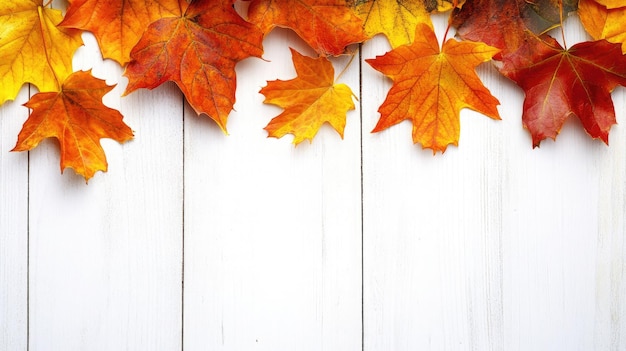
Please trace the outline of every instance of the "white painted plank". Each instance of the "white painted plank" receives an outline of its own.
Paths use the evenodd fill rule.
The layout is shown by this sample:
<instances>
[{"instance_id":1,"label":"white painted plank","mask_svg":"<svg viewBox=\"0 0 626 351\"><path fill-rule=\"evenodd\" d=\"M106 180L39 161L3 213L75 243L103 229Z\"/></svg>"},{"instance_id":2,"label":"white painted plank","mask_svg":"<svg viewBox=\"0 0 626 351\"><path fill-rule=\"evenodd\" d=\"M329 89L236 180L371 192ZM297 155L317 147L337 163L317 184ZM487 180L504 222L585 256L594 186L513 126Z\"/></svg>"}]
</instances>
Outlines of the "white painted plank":
<instances>
[{"instance_id":1,"label":"white painted plank","mask_svg":"<svg viewBox=\"0 0 626 351\"><path fill-rule=\"evenodd\" d=\"M277 29L265 39L265 61L249 59L237 65L238 85L236 109L230 116L228 126L230 135L226 136L206 117L197 118L189 108L185 118L185 255L184 344L186 350L361 350L361 258L360 139L358 110L349 112L344 141L328 126L324 126L311 145L305 142L294 148L291 135L280 139L268 138L263 128L281 109L263 104L263 96L257 93L267 80L292 79L295 75L288 46L294 47L302 53L313 55L290 31ZM358 58L341 79L358 94ZM335 67L337 74L348 62L345 57Z\"/></svg>"},{"instance_id":2,"label":"white painted plank","mask_svg":"<svg viewBox=\"0 0 626 351\"><path fill-rule=\"evenodd\" d=\"M377 134L370 134L379 117L377 109L384 100L391 82L364 62L363 77L364 260L364 316L365 350L472 349L481 350L502 349L504 332L502 327L503 313L501 279L502 274L501 237L501 220L500 216L502 171L500 163L500 146L505 140L498 132L499 122L469 111L463 111L461 117L461 136L458 148L451 147L442 155L433 156L431 151L412 144L410 123L406 122ZM387 51L389 47L384 38L378 37L364 46L363 58L373 58ZM439 16L435 24L440 41L445 29L445 19ZM491 70L484 68L480 72L490 81Z\"/></svg>"},{"instance_id":3,"label":"white painted plank","mask_svg":"<svg viewBox=\"0 0 626 351\"><path fill-rule=\"evenodd\" d=\"M497 122L469 111L462 112L460 146L435 157L411 143L409 122L375 135L364 134L364 240L365 350L404 350L423 349L446 350L549 350L558 349L579 350L620 348L624 336L623 277L624 228L623 223L623 149L618 141L610 148L588 138L577 121L566 123L557 143L545 141L540 149L532 150L530 136L520 125L523 92L486 65L478 69L485 83L502 103L500 110L503 121ZM364 63L363 68L363 121L365 133L373 128L378 118L376 110L385 97L391 83ZM365 46L364 58L383 54L388 48L382 39ZM578 26L568 24L567 35L570 45L583 37ZM440 16L435 24L439 35L445 31L445 23ZM610 138L624 138L617 126ZM618 101L624 101L624 90L614 93Z\"/></svg>"},{"instance_id":4,"label":"white painted plank","mask_svg":"<svg viewBox=\"0 0 626 351\"><path fill-rule=\"evenodd\" d=\"M626 121L626 116L623 112L618 119L618 125L612 128L610 139L610 149L603 153L598 166L601 170L599 177L598 224L598 232L595 255L595 322L594 345L596 350L620 350L626 348L626 268L626 222L624 218L626 211L626 190L625 186L626 168L626 129L624 125ZM626 89L620 88L613 94L616 111L626 111Z\"/></svg>"},{"instance_id":5,"label":"white painted plank","mask_svg":"<svg viewBox=\"0 0 626 351\"><path fill-rule=\"evenodd\" d=\"M28 257L28 153L11 153L10 151L15 145L19 131L28 114L28 109L22 105L28 98L28 86L24 86L15 100L4 104L0 109L0 350L26 350L27 344L27 279Z\"/></svg>"},{"instance_id":6,"label":"white painted plank","mask_svg":"<svg viewBox=\"0 0 626 351\"><path fill-rule=\"evenodd\" d=\"M121 69L109 61L102 63L94 39L91 35L83 35L87 45L79 51L74 62L75 69L87 69L93 65L93 75L108 79L109 84L121 82L104 100L106 105L121 109L126 121L135 131L136 139L122 146L110 140L103 141L109 162L109 173L99 173L87 184L71 170L59 175L59 156L55 142L47 142L32 152L30 180L30 234L31 242L30 291L30 350L179 350L182 342L182 201L183 189L182 146L182 97L172 83L151 92L142 90L120 99L126 81L121 75Z\"/></svg>"},{"instance_id":7,"label":"white painted plank","mask_svg":"<svg viewBox=\"0 0 626 351\"><path fill-rule=\"evenodd\" d=\"M509 350L548 350L555 349L584 350L620 349L615 339L624 336L623 316L624 311L617 299L624 297L624 291L619 289L624 277L614 266L623 266L623 237L626 233L622 224L624 212L620 212L619 188L611 189L608 183L615 184L617 180L607 181L607 177L618 176L623 183L625 173L617 174L625 153L620 146L625 136L619 125L612 128L610 148L587 137L577 119L571 119L564 127L556 142L547 141L537 150L523 150L521 142L526 139L525 132L508 133L507 175L504 186L506 190L502 209L504 220L503 234L508 235L503 245L505 272L503 283L507 318L505 322ZM566 36L569 45L587 39L575 17L566 23ZM620 103L624 98L624 89L619 89L614 95ZM625 120L624 110L617 105L618 121ZM614 215L604 211L616 205ZM607 249L607 240L617 246ZM612 297L603 291L611 291ZM607 215L612 217L608 222Z\"/></svg>"}]
</instances>

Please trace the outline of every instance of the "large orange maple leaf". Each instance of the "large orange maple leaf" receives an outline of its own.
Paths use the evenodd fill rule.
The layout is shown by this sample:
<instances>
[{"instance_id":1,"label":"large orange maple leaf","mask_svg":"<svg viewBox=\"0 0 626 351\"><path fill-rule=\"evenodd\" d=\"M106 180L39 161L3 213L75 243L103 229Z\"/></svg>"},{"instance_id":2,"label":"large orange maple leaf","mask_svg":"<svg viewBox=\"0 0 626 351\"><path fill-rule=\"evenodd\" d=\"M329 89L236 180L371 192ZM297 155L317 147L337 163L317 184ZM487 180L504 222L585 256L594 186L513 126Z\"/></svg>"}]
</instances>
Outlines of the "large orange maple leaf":
<instances>
[{"instance_id":1,"label":"large orange maple leaf","mask_svg":"<svg viewBox=\"0 0 626 351\"><path fill-rule=\"evenodd\" d=\"M285 111L271 120L265 128L271 137L279 138L289 133L294 135L293 143L297 145L304 140L312 141L322 124L328 123L343 137L347 111L355 108L352 98L354 96L350 88L344 84L335 84L334 70L331 62L325 57L320 57L316 59L304 56L291 49L295 69L297 74L296 78L286 81L271 81L260 91L266 98L264 102L284 107Z\"/></svg>"},{"instance_id":2,"label":"large orange maple leaf","mask_svg":"<svg viewBox=\"0 0 626 351\"><path fill-rule=\"evenodd\" d=\"M133 135L132 131L122 120L122 116L118 111L105 106L102 102L102 97L114 87L108 86L105 81L92 77L90 72L78 71L69 76L62 84L60 92L48 92L36 94L24 105L33 110L19 134L17 143L13 151L25 151L33 149L45 138L55 138L59 141L61 152L61 171L69 167L88 180L98 171L107 171L106 157L100 143L100 138L108 138L113 139L121 143L131 139Z\"/></svg>"},{"instance_id":3,"label":"large orange maple leaf","mask_svg":"<svg viewBox=\"0 0 626 351\"><path fill-rule=\"evenodd\" d=\"M421 144L423 148L431 148L434 153L438 151L444 152L449 144L458 145L460 130L460 109L467 107L495 119L500 119L497 109L499 102L483 85L475 72L475 67L483 62L489 61L499 50L482 43L470 42L459 42L453 39L447 40L440 50L436 36L432 29L424 24L419 24L416 31L415 40L411 45L401 46L375 59L366 60L373 68L385 74L393 80L393 84L385 100L378 110L381 116L373 132L379 132L404 120L411 120L413 124L413 142Z\"/></svg>"},{"instance_id":4,"label":"large orange maple leaf","mask_svg":"<svg viewBox=\"0 0 626 351\"><path fill-rule=\"evenodd\" d=\"M608 144L608 136L610 128L616 121L614 108L610 93L618 85L626 86L626 56L623 55L619 44L610 43L604 40L579 43L568 49L564 49L555 39L546 36L542 39L536 38L520 48L517 52L507 57L501 70L503 74L517 83L527 93L524 102L522 119L524 125L531 133L534 147L538 146L541 141L548 137L555 139L566 119L571 115L577 115L589 135L594 138L599 138Z\"/></svg>"},{"instance_id":5,"label":"large orange maple leaf","mask_svg":"<svg viewBox=\"0 0 626 351\"><path fill-rule=\"evenodd\" d=\"M7 0L0 3L0 104L14 99L22 85L26 83L32 83L41 91L57 91L60 87L60 82L72 73L72 57L76 49L83 44L78 30L58 28L57 24L63 19L61 11L43 7L42 0Z\"/></svg>"},{"instance_id":6,"label":"large orange maple leaf","mask_svg":"<svg viewBox=\"0 0 626 351\"><path fill-rule=\"evenodd\" d=\"M320 55L339 55L343 53L348 45L362 42L368 38L363 29L363 22L356 15L346 0L251 0L248 16L250 21L257 24L264 33L268 33L276 26L292 29L310 46Z\"/></svg>"},{"instance_id":7,"label":"large orange maple leaf","mask_svg":"<svg viewBox=\"0 0 626 351\"><path fill-rule=\"evenodd\" d=\"M149 24L161 18L179 16L185 0L109 0L105 1L97 0L70 0L70 4L65 17L60 25L65 27L78 28L92 32L98 41L104 58L110 58L123 65L130 61L130 52L139 40Z\"/></svg>"},{"instance_id":8,"label":"large orange maple leaf","mask_svg":"<svg viewBox=\"0 0 626 351\"><path fill-rule=\"evenodd\" d=\"M262 45L263 35L257 27L243 20L233 9L233 0L199 0L182 7L178 17L161 19L151 24L131 53L132 61L128 64L125 74L129 79L125 95L141 88L152 89L167 81L174 81L183 92L187 100L198 114L205 113L211 118L225 131L228 116L233 107L235 100L236 81L235 66L238 61L251 56L259 57L263 54Z\"/></svg>"}]
</instances>

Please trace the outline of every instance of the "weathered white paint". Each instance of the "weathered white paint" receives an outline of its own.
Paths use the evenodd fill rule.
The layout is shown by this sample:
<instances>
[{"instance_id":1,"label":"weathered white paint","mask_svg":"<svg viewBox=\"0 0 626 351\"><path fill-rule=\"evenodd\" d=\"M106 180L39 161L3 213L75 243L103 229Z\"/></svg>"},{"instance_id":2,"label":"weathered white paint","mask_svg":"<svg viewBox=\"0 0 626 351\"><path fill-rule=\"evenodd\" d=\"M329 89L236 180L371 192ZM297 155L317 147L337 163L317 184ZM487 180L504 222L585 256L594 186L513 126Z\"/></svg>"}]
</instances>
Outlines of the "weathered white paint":
<instances>
[{"instance_id":1,"label":"weathered white paint","mask_svg":"<svg viewBox=\"0 0 626 351\"><path fill-rule=\"evenodd\" d=\"M359 98L356 111L350 111L343 141L329 126L322 129L314 142L292 147L290 137L269 140L263 128L281 109L263 104L259 90L269 80L295 77L288 46L310 55L311 51L288 30L276 30L265 39L265 61L253 58L238 64L237 102L229 120L227 137L207 117L197 117L173 84L120 97L127 82L116 63L101 60L93 36L84 35L86 45L76 54L75 69L93 69L94 75L118 85L104 102L121 110L137 139L122 146L107 140L103 142L109 161L109 173L96 175L87 185L70 170L60 176L56 143L48 141L31 153L9 153L28 111L20 105L28 99L26 87L15 102L0 107L0 350L417 350L618 350L626 347L626 291L624 259L626 252L626 174L625 147L626 89L618 88L613 95L620 123L611 130L611 147L589 139L574 119L566 124L556 143L547 140L535 150L520 121L523 92L485 63L477 71L500 103L501 122L464 109L460 145L436 156L412 144L408 121L378 134L370 134L391 82L357 58L341 78ZM361 59L374 58L390 48L381 36L362 46ZM573 18L567 24L568 45L585 38ZM434 18L439 37L445 30L445 16ZM334 64L338 72L348 63L345 57Z\"/></svg>"},{"instance_id":2,"label":"weathered white paint","mask_svg":"<svg viewBox=\"0 0 626 351\"><path fill-rule=\"evenodd\" d=\"M28 98L28 87L25 86L14 101L6 103L0 110L0 288L0 350L22 350L26 348L27 328L28 254L28 153L17 154L8 152L14 147L21 126L28 116L28 110L21 106Z\"/></svg>"},{"instance_id":3,"label":"weathered white paint","mask_svg":"<svg viewBox=\"0 0 626 351\"><path fill-rule=\"evenodd\" d=\"M624 348L625 289L622 284L624 278L624 132L621 124L612 129L610 148L588 138L577 121L568 121L556 143L544 140L540 149L532 150L529 134L521 128L522 91L487 64L479 68L479 73L492 93L500 99L502 121L494 121L471 111L462 111L460 148L451 147L443 156L409 145L411 124L405 123L376 135L363 135L364 196L364 318L365 350L371 350L616 350ZM372 130L378 117L374 110L384 99L390 83L365 63L363 67L363 131ZM389 47L384 40L376 40L364 46L363 55L368 58L383 54ZM585 37L573 18L566 26L570 45ZM614 92L619 123L624 122L624 88ZM438 20L436 28L440 37L445 30L445 23Z\"/></svg>"},{"instance_id":4,"label":"weathered white paint","mask_svg":"<svg viewBox=\"0 0 626 351\"><path fill-rule=\"evenodd\" d=\"M257 92L271 80L278 78L285 80L295 77L289 46L309 55L313 54L288 30L276 30L265 39L265 61L255 58L246 60L238 66L238 90L235 111L229 118L227 138L207 117L198 118L188 109L185 119L185 350L297 350L360 350L361 346L360 145L358 111L350 111L344 140L330 128L324 127L312 144L305 142L296 147L291 144L293 138L269 139L263 128L281 109L262 103L264 97ZM345 82L358 89L359 70L357 61L344 75ZM346 59L337 64L337 72L345 65ZM278 72L274 77L267 72Z\"/></svg>"}]
</instances>

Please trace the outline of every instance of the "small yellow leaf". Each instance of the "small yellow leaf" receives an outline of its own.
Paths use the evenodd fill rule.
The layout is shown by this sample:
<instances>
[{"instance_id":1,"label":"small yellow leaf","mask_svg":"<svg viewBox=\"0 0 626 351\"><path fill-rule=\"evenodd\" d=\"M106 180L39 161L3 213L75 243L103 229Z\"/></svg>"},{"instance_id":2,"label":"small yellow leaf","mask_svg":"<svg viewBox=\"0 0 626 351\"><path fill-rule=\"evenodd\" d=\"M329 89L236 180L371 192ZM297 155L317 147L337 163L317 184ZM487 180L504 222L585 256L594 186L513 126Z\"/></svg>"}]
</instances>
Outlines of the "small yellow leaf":
<instances>
[{"instance_id":1,"label":"small yellow leaf","mask_svg":"<svg viewBox=\"0 0 626 351\"><path fill-rule=\"evenodd\" d=\"M268 132L270 137L280 138L286 134L294 134L293 144L297 144L305 140L312 141L322 124L327 122L343 137L347 111L355 108L352 98L354 94L346 84L335 84L333 64L324 56L316 59L304 56L291 49L297 77L287 81L271 81L260 91L266 98L264 102L286 108L283 113L271 120L265 128Z\"/></svg>"}]
</instances>

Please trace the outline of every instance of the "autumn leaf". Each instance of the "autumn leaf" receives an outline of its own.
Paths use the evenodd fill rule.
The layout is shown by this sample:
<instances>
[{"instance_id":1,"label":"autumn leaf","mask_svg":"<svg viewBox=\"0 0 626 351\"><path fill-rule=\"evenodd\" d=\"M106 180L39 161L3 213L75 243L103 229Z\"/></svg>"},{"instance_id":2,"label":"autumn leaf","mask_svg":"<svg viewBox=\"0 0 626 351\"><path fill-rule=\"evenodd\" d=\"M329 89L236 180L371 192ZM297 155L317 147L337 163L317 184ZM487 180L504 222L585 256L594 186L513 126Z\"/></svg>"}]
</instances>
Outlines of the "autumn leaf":
<instances>
[{"instance_id":1,"label":"autumn leaf","mask_svg":"<svg viewBox=\"0 0 626 351\"><path fill-rule=\"evenodd\" d=\"M343 137L347 111L355 108L352 98L353 94L351 90L346 84L335 84L334 70L331 62L325 56L316 59L304 56L291 49L295 69L297 74L296 78L286 81L271 81L260 91L266 98L264 102L285 108L284 112L272 119L265 128L268 132L270 137L280 138L286 134L294 134L293 144L297 144L305 140L312 141L322 124L328 123Z\"/></svg>"},{"instance_id":2,"label":"autumn leaf","mask_svg":"<svg viewBox=\"0 0 626 351\"><path fill-rule=\"evenodd\" d=\"M61 151L61 171L69 167L88 180L98 171L107 171L106 157L100 143L100 139L105 138L113 139L121 143L131 139L133 135L132 131L122 120L122 115L117 111L105 106L102 102L102 97L114 87L106 85L105 81L92 77L90 72L78 71L69 76L62 84L60 92L48 92L36 94L24 105L33 110L19 134L17 143L13 151L26 151L35 148L43 139L50 138L58 139Z\"/></svg>"},{"instance_id":3,"label":"autumn leaf","mask_svg":"<svg viewBox=\"0 0 626 351\"><path fill-rule=\"evenodd\" d=\"M457 28L457 34L462 38L468 40L482 42L494 47L501 49L501 55L506 55L515 51L535 34L543 33L559 25L561 17L560 12L560 0L475 0L466 2L461 9L454 10L450 20L451 24ZM578 0L563 0L563 12L567 13L576 10ZM495 58L499 59L500 55Z\"/></svg>"},{"instance_id":4,"label":"autumn leaf","mask_svg":"<svg viewBox=\"0 0 626 351\"><path fill-rule=\"evenodd\" d=\"M626 2L625 4L624 0L596 0L594 1L601 5L602 5L609 9L612 9L626 6Z\"/></svg>"},{"instance_id":5,"label":"autumn leaf","mask_svg":"<svg viewBox=\"0 0 626 351\"><path fill-rule=\"evenodd\" d=\"M608 135L610 127L616 123L614 108L610 93L618 85L626 86L626 56L622 55L620 45L611 43L604 40L579 43L569 49L565 49L551 37L545 37L544 41L538 38L524 46L505 60L501 72L514 81L525 91L526 96L524 102L522 119L524 126L530 131L535 148L544 139L548 137L555 139L567 117L573 114L579 118L588 134L594 138L599 138L608 144Z\"/></svg>"},{"instance_id":6,"label":"autumn leaf","mask_svg":"<svg viewBox=\"0 0 626 351\"><path fill-rule=\"evenodd\" d=\"M63 19L60 11L43 7L42 0L12 0L1 2L0 7L0 104L15 98L22 85L26 83L32 83L41 91L58 91L60 87L59 83L72 73L72 57L75 51L82 43L80 36L80 31L68 29L58 28L57 24Z\"/></svg>"},{"instance_id":7,"label":"autumn leaf","mask_svg":"<svg viewBox=\"0 0 626 351\"><path fill-rule=\"evenodd\" d=\"M362 42L368 38L363 29L363 23L352 10L346 0L252 0L249 7L248 18L251 22L256 23L264 33L269 33L275 26L289 28L296 32L305 42L321 55L339 55L343 53L348 45Z\"/></svg>"},{"instance_id":8,"label":"autumn leaf","mask_svg":"<svg viewBox=\"0 0 626 351\"><path fill-rule=\"evenodd\" d=\"M372 0L360 2L357 6L356 10L359 16L365 23L365 31L367 35L372 36L381 33L385 35L393 48L413 42L416 27L418 23L422 23L432 26L429 13L426 9L422 1L398 0Z\"/></svg>"},{"instance_id":9,"label":"autumn leaf","mask_svg":"<svg viewBox=\"0 0 626 351\"><path fill-rule=\"evenodd\" d=\"M611 42L622 44L622 52L626 54L626 1L608 1L580 0L578 13L582 23L588 33L596 40L605 39ZM621 3L621 7L617 7L617 2ZM612 5L608 9L605 5Z\"/></svg>"},{"instance_id":10,"label":"autumn leaf","mask_svg":"<svg viewBox=\"0 0 626 351\"><path fill-rule=\"evenodd\" d=\"M365 33L369 36L373 36L377 34L384 34L387 38L393 48L413 42L416 27L418 23L423 23L433 27L430 18L430 13L437 11L443 12L452 9L453 5L451 0L439 0L435 1L425 0L361 0L355 2L355 8L358 15L364 22Z\"/></svg>"},{"instance_id":11,"label":"autumn leaf","mask_svg":"<svg viewBox=\"0 0 626 351\"><path fill-rule=\"evenodd\" d=\"M256 27L242 19L232 7L233 0L216 1L212 0L193 1L187 8L183 7L182 12L178 17L161 19L151 24L131 53L132 61L128 64L125 74L129 79L125 95L141 88L152 89L167 81L174 81L183 92L187 100L198 114L205 113L211 118L225 131L227 118L235 102L236 79L235 66L238 61L251 56L261 57L262 53L262 34Z\"/></svg>"},{"instance_id":12,"label":"autumn leaf","mask_svg":"<svg viewBox=\"0 0 626 351\"><path fill-rule=\"evenodd\" d=\"M179 16L185 0L109 0L105 1L95 0L70 0L66 16L60 25L65 27L76 28L92 32L98 41L104 58L110 58L123 65L130 61L130 52L139 40L149 24L161 18Z\"/></svg>"},{"instance_id":13,"label":"autumn leaf","mask_svg":"<svg viewBox=\"0 0 626 351\"><path fill-rule=\"evenodd\" d=\"M421 144L423 148L431 148L434 153L438 151L444 152L449 144L458 145L460 130L460 109L467 107L495 119L500 119L497 109L498 101L483 85L475 72L475 67L483 62L489 61L499 50L482 43L470 42L461 42L451 39L446 41L440 51L436 36L431 28L423 24L418 24L414 42L410 45L401 46L375 59L366 60L373 68L393 79L393 84L385 100L379 109L381 116L373 132L379 132L404 120L411 120L413 124L413 142Z\"/></svg>"}]
</instances>

